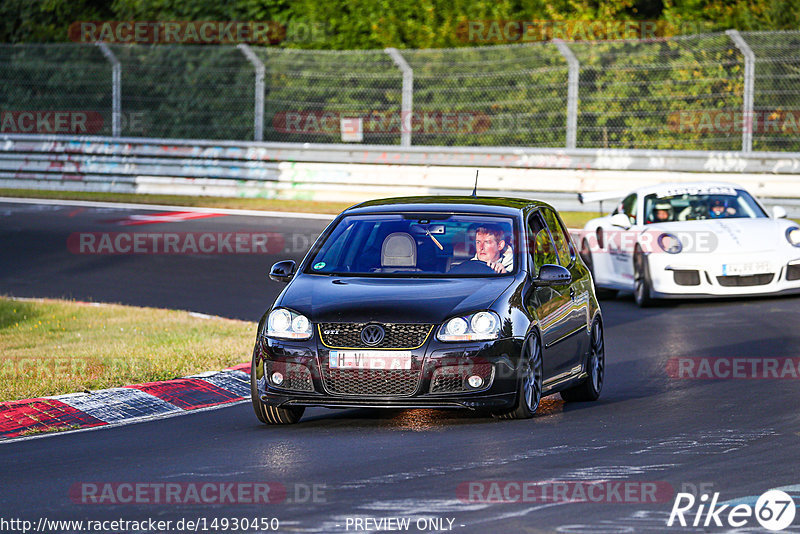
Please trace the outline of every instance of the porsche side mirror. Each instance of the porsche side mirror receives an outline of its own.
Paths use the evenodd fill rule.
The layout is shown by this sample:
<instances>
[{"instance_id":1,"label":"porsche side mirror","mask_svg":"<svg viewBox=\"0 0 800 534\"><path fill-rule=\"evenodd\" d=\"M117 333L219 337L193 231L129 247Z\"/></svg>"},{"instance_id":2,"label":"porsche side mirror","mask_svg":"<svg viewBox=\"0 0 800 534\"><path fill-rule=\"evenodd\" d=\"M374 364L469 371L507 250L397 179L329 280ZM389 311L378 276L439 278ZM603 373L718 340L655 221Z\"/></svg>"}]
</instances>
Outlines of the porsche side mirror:
<instances>
[{"instance_id":1,"label":"porsche side mirror","mask_svg":"<svg viewBox=\"0 0 800 534\"><path fill-rule=\"evenodd\" d=\"M567 269L560 265L546 264L540 268L538 277L533 280L536 285L544 286L563 285L571 282L571 274Z\"/></svg>"},{"instance_id":2,"label":"porsche side mirror","mask_svg":"<svg viewBox=\"0 0 800 534\"><path fill-rule=\"evenodd\" d=\"M296 266L295 261L291 260L285 260L275 263L272 267L269 274L269 278L274 281L286 283L291 280L295 272Z\"/></svg>"},{"instance_id":3,"label":"porsche side mirror","mask_svg":"<svg viewBox=\"0 0 800 534\"><path fill-rule=\"evenodd\" d=\"M609 219L611 225L628 230L631 226L630 220L627 215L622 213L618 213L611 216L610 221Z\"/></svg>"},{"instance_id":4,"label":"porsche side mirror","mask_svg":"<svg viewBox=\"0 0 800 534\"><path fill-rule=\"evenodd\" d=\"M785 209L783 207L779 206L773 206L772 210L773 218L776 219L785 218L787 217L787 213Z\"/></svg>"}]
</instances>

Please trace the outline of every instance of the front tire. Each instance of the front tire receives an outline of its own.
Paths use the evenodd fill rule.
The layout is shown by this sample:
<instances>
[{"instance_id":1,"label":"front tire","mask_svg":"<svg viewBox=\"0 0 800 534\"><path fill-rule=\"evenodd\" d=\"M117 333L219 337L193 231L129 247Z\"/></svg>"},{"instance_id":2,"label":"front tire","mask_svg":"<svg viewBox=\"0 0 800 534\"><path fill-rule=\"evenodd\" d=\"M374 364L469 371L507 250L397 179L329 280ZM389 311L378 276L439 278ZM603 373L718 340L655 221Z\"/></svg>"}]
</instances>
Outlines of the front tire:
<instances>
[{"instance_id":1,"label":"front tire","mask_svg":"<svg viewBox=\"0 0 800 534\"><path fill-rule=\"evenodd\" d=\"M262 364L261 360L259 356L258 345L255 346L251 363L250 381L251 391L251 399L254 411L257 417L262 423L270 425L289 424L295 424L300 420L305 410L304 407L281 408L268 405L261 401L259 397L257 383L258 378L257 376L259 368Z\"/></svg>"},{"instance_id":2,"label":"front tire","mask_svg":"<svg viewBox=\"0 0 800 534\"><path fill-rule=\"evenodd\" d=\"M514 408L507 412L495 414L498 419L525 419L533 417L540 403L542 397L543 381L542 351L538 336L532 334L526 341L521 357L518 384L517 400Z\"/></svg>"},{"instance_id":3,"label":"front tire","mask_svg":"<svg viewBox=\"0 0 800 534\"><path fill-rule=\"evenodd\" d=\"M651 295L651 286L646 257L637 247L634 257L634 296L636 304L641 308L645 308L653 306L654 300Z\"/></svg>"},{"instance_id":4,"label":"front tire","mask_svg":"<svg viewBox=\"0 0 800 534\"><path fill-rule=\"evenodd\" d=\"M564 401L571 402L590 401L594 401L598 399L603 385L605 364L604 347L604 336L602 322L598 317L594 322L591 329L590 348L590 352L587 362L587 371L589 376L579 385L561 392L560 395Z\"/></svg>"}]
</instances>

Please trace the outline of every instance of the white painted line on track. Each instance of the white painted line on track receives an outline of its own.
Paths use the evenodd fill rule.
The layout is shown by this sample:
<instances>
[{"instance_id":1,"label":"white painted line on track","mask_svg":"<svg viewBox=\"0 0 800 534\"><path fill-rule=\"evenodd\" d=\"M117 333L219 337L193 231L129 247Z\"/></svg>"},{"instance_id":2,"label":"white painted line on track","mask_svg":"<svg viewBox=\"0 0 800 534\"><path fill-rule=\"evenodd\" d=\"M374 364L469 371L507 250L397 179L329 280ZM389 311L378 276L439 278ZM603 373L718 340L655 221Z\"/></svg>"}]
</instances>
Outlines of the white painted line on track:
<instances>
[{"instance_id":1,"label":"white painted line on track","mask_svg":"<svg viewBox=\"0 0 800 534\"><path fill-rule=\"evenodd\" d=\"M0 202L7 203L57 205L58 206L76 206L80 207L143 210L157 210L190 211L200 213L218 213L222 214L261 217L325 220L329 221L334 219L335 215L316 213L289 212L218 208L181 206L146 204L92 201L72 200L5 197L0 197Z\"/></svg>"}]
</instances>

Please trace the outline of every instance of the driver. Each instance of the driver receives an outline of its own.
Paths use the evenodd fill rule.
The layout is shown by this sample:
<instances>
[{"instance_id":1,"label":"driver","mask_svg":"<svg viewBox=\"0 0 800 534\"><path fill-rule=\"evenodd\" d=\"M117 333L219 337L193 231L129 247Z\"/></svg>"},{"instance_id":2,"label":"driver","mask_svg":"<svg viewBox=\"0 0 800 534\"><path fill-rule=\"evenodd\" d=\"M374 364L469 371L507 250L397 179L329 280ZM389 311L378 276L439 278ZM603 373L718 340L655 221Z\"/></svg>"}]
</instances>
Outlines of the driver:
<instances>
[{"instance_id":1,"label":"driver","mask_svg":"<svg viewBox=\"0 0 800 534\"><path fill-rule=\"evenodd\" d=\"M512 247L506 243L505 237L505 233L499 225L493 224L484 224L477 228L475 238L476 254L471 260L483 261L496 272L500 274L509 272L513 267L513 254Z\"/></svg>"},{"instance_id":2,"label":"driver","mask_svg":"<svg viewBox=\"0 0 800 534\"><path fill-rule=\"evenodd\" d=\"M654 222L658 223L665 222L669 222L673 220L673 209L671 203L667 202L661 202L654 205L653 218Z\"/></svg>"},{"instance_id":3,"label":"driver","mask_svg":"<svg viewBox=\"0 0 800 534\"><path fill-rule=\"evenodd\" d=\"M731 206L728 206L727 200L722 198L714 198L710 203L709 210L709 214L711 218L720 218L734 216L736 215L736 209Z\"/></svg>"}]
</instances>

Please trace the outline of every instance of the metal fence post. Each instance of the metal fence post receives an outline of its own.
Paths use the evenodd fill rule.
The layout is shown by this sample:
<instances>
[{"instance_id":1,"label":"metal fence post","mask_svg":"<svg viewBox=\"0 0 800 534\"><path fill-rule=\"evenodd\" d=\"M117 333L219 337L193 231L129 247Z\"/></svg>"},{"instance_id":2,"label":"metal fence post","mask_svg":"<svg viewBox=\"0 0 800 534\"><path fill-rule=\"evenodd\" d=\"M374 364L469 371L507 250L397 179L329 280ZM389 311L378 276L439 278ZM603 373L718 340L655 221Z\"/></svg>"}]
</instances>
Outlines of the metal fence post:
<instances>
[{"instance_id":1,"label":"metal fence post","mask_svg":"<svg viewBox=\"0 0 800 534\"><path fill-rule=\"evenodd\" d=\"M264 98L265 88L265 67L263 63L246 43L240 43L237 46L254 67L256 75L255 80L254 129L254 141L263 141Z\"/></svg>"},{"instance_id":2,"label":"metal fence post","mask_svg":"<svg viewBox=\"0 0 800 534\"><path fill-rule=\"evenodd\" d=\"M121 65L118 59L105 42L97 42L96 44L100 49L104 56L109 60L112 65L112 137L120 137L121 133Z\"/></svg>"},{"instance_id":3,"label":"metal fence post","mask_svg":"<svg viewBox=\"0 0 800 534\"><path fill-rule=\"evenodd\" d=\"M564 41L558 40L554 40L555 45L568 64L568 82L567 105L566 142L566 148L571 149L576 148L577 124L579 76L580 64L574 54Z\"/></svg>"},{"instance_id":4,"label":"metal fence post","mask_svg":"<svg viewBox=\"0 0 800 534\"><path fill-rule=\"evenodd\" d=\"M744 56L744 79L742 141L742 152L749 153L752 151L752 136L755 118L753 114L755 55L747 43L737 30L732 29L725 32L731 39Z\"/></svg>"},{"instance_id":5,"label":"metal fence post","mask_svg":"<svg viewBox=\"0 0 800 534\"><path fill-rule=\"evenodd\" d=\"M401 123L402 127L401 138L401 146L411 146L411 135L413 100L413 70L408 64L404 58L396 48L386 48L385 51L392 59L401 71L403 75L402 86L401 115Z\"/></svg>"}]
</instances>

